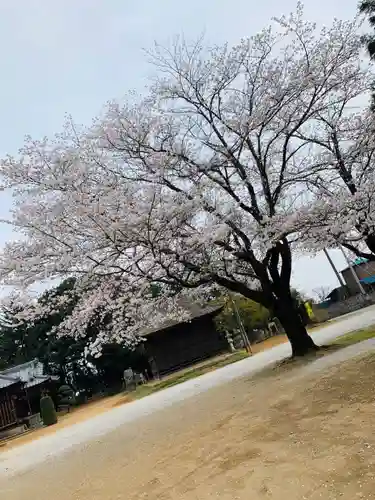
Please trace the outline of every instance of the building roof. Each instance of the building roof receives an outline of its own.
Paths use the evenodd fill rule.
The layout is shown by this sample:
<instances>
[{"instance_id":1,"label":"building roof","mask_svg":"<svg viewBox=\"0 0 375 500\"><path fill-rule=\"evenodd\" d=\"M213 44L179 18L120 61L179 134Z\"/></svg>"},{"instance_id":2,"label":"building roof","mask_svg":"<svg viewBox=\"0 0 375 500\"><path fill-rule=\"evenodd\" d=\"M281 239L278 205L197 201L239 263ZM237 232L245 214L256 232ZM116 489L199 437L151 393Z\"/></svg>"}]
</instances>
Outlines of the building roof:
<instances>
[{"instance_id":1,"label":"building roof","mask_svg":"<svg viewBox=\"0 0 375 500\"><path fill-rule=\"evenodd\" d=\"M368 259L362 258L358 258L356 259L355 259L350 267L349 266L345 268L340 272L343 273L349 270L351 266L354 271L354 269L366 264L369 262ZM360 279L359 281L364 284L374 284L375 282L375 274L369 276L367 276ZM372 268L374 269L370 269L374 272L375 268Z\"/></svg>"},{"instance_id":2,"label":"building roof","mask_svg":"<svg viewBox=\"0 0 375 500\"><path fill-rule=\"evenodd\" d=\"M350 267L354 268L357 267L361 266L364 264L368 263L368 259L363 258L361 257L357 257L351 262L351 266L349 266L346 267L340 271L342 273L350 269Z\"/></svg>"},{"instance_id":3,"label":"building roof","mask_svg":"<svg viewBox=\"0 0 375 500\"><path fill-rule=\"evenodd\" d=\"M1 389L15 385L19 383L21 381L15 380L13 378L2 376L0 373L0 389Z\"/></svg>"},{"instance_id":4,"label":"building roof","mask_svg":"<svg viewBox=\"0 0 375 500\"><path fill-rule=\"evenodd\" d=\"M365 278L360 279L360 282L366 284L371 284L375 283L375 275L370 275L372 276L363 277Z\"/></svg>"},{"instance_id":5,"label":"building roof","mask_svg":"<svg viewBox=\"0 0 375 500\"><path fill-rule=\"evenodd\" d=\"M193 320L206 316L219 313L219 311L223 309L223 305L217 305L203 306L196 304L184 304L184 308L188 311L188 317L182 321L174 320L167 320L163 323L154 328L148 329L144 332L140 334L144 337L146 337L157 332L168 329L181 324L187 323Z\"/></svg>"},{"instance_id":6,"label":"building roof","mask_svg":"<svg viewBox=\"0 0 375 500\"><path fill-rule=\"evenodd\" d=\"M26 387L31 387L42 383L47 380L51 378L56 378L48 375L44 375L44 368L42 363L40 363L37 359L6 369L0 372L0 388L4 388L20 382Z\"/></svg>"}]
</instances>

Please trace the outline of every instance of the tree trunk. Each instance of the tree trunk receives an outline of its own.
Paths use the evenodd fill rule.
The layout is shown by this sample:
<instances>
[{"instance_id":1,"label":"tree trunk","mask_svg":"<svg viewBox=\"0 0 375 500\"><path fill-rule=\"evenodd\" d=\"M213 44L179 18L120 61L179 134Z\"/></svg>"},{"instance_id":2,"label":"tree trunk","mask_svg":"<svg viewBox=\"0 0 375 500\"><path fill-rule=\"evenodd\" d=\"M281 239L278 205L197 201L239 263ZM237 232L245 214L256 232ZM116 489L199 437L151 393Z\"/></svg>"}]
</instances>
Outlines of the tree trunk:
<instances>
[{"instance_id":1,"label":"tree trunk","mask_svg":"<svg viewBox=\"0 0 375 500\"><path fill-rule=\"evenodd\" d=\"M365 240L366 244L370 251L374 254L375 254L375 234L373 233L369 235L365 238Z\"/></svg>"},{"instance_id":2,"label":"tree trunk","mask_svg":"<svg viewBox=\"0 0 375 500\"><path fill-rule=\"evenodd\" d=\"M309 335L295 305L289 301L283 300L278 302L277 306L275 309L275 313L284 329L292 348L292 357L303 356L311 352L318 350L318 345L317 347Z\"/></svg>"}]
</instances>

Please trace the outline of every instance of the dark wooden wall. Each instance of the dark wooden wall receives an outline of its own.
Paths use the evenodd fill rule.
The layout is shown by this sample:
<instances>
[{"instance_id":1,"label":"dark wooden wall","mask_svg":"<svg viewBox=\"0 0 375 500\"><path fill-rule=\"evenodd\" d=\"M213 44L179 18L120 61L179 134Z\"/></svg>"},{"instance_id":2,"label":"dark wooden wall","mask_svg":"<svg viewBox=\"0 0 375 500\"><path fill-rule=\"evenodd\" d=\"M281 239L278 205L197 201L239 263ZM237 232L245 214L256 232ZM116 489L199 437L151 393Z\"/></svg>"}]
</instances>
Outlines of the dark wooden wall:
<instances>
[{"instance_id":1,"label":"dark wooden wall","mask_svg":"<svg viewBox=\"0 0 375 500\"><path fill-rule=\"evenodd\" d=\"M15 405L13 400L11 396L11 391L4 389L0 389L0 430L16 424L17 422L17 417Z\"/></svg>"},{"instance_id":2,"label":"dark wooden wall","mask_svg":"<svg viewBox=\"0 0 375 500\"><path fill-rule=\"evenodd\" d=\"M196 319L189 323L181 324L173 327L169 329L156 332L148 336L145 345L148 356L154 358L159 375L164 375L188 366L205 359L215 356L228 350L228 344L225 338L216 331L213 318L211 316Z\"/></svg>"}]
</instances>

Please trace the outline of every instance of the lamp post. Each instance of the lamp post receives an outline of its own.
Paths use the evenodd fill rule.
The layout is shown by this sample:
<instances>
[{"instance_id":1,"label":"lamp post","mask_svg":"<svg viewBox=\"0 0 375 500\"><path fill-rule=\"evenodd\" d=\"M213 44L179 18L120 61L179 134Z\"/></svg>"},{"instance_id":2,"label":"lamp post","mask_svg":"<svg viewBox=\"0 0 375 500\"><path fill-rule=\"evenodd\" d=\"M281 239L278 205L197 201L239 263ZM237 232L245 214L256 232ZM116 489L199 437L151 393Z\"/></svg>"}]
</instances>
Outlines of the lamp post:
<instances>
[{"instance_id":1,"label":"lamp post","mask_svg":"<svg viewBox=\"0 0 375 500\"><path fill-rule=\"evenodd\" d=\"M333 270L339 282L342 287L345 287L345 284L342 278L336 268L326 248L324 248L323 251Z\"/></svg>"}]
</instances>

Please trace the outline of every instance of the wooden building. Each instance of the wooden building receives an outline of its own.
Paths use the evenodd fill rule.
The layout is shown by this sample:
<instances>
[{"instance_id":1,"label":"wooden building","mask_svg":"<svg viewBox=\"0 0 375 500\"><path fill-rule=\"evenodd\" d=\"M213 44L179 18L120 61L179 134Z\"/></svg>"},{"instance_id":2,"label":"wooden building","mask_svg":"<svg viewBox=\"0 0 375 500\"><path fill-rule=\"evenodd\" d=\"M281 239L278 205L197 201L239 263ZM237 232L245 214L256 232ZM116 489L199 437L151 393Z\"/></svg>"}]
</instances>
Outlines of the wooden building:
<instances>
[{"instance_id":1,"label":"wooden building","mask_svg":"<svg viewBox=\"0 0 375 500\"><path fill-rule=\"evenodd\" d=\"M16 366L7 369L0 372L0 430L22 423L28 424L29 419L34 415L39 413L40 409L39 403L42 391L51 389L56 384L56 377L52 377L48 375L44 375L42 363L37 360L32 361Z\"/></svg>"},{"instance_id":2,"label":"wooden building","mask_svg":"<svg viewBox=\"0 0 375 500\"><path fill-rule=\"evenodd\" d=\"M19 391L22 390L22 383L6 380L4 377L0 377L0 431L16 425L18 421L14 395Z\"/></svg>"},{"instance_id":3,"label":"wooden building","mask_svg":"<svg viewBox=\"0 0 375 500\"><path fill-rule=\"evenodd\" d=\"M146 339L144 345L144 349L152 370L154 376L162 376L192 365L203 360L216 356L229 350L228 342L224 335L218 332L215 326L214 319L222 308L215 306L207 307L189 306L189 319L183 322L168 323L157 329L142 334Z\"/></svg>"}]
</instances>

